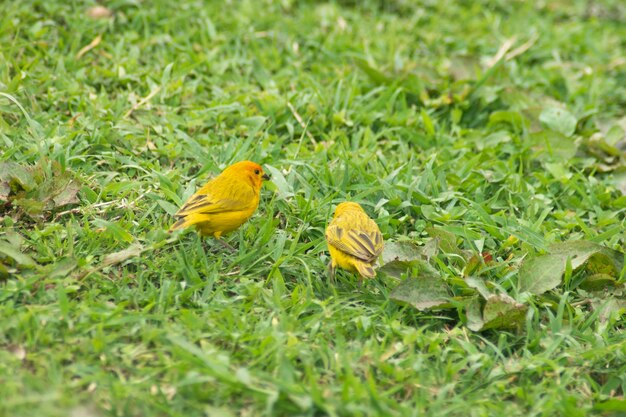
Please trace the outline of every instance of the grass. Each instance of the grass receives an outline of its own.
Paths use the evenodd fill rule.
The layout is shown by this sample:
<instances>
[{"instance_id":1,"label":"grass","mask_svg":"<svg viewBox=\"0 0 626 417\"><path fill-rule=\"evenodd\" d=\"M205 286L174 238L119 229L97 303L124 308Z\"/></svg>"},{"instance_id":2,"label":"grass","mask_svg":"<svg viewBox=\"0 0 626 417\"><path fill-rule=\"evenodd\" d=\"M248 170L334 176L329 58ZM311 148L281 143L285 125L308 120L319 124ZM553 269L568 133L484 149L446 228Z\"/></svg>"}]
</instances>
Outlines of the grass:
<instances>
[{"instance_id":1,"label":"grass","mask_svg":"<svg viewBox=\"0 0 626 417\"><path fill-rule=\"evenodd\" d=\"M581 416L626 411L626 341L620 308L599 308L623 303L622 289L600 296L575 287L576 271L566 271L565 284L539 297L518 291L518 269L523 260L545 252L552 243L585 239L625 252L625 211L626 8L618 1L576 2L293 2L109 1L110 18L89 18L92 1L25 1L0 2L0 144L4 178L29 166L24 184L0 189L0 197L20 191L22 197L0 205L0 415L80 416L433 415ZM494 260L475 272L493 288L529 305L520 329L472 332L464 325L462 309L419 311L391 300L397 278L384 274L360 287L354 276L340 273L334 286L327 281L324 229L336 203L349 198L361 202L380 227L386 240L427 245L434 230L450 234L461 253L488 253ZM274 178L265 188L257 215L226 240L238 249L234 254L191 233L172 238L165 232L178 205L202 183L231 162L249 158L267 166ZM450 283L463 277L468 260L439 248L430 263Z\"/></svg>"}]
</instances>

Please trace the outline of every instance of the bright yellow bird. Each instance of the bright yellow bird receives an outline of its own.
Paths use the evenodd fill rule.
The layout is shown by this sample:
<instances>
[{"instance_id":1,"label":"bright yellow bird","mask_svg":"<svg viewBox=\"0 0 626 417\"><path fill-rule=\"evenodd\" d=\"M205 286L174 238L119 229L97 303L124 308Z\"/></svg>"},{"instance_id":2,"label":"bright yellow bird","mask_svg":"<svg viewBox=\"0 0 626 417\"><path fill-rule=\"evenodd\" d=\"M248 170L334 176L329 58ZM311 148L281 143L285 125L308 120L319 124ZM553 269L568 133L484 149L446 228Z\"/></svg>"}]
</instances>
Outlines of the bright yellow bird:
<instances>
[{"instance_id":1,"label":"bright yellow bird","mask_svg":"<svg viewBox=\"0 0 626 417\"><path fill-rule=\"evenodd\" d=\"M178 220L169 228L172 231L192 226L196 227L202 236L213 236L217 238L236 229L251 217L257 208L260 200L260 191L263 180L268 180L269 176L265 174L261 166L251 161L241 161L228 167L218 176L210 181L191 196L178 212L174 215Z\"/></svg>"},{"instance_id":2,"label":"bright yellow bird","mask_svg":"<svg viewBox=\"0 0 626 417\"><path fill-rule=\"evenodd\" d=\"M329 268L331 279L334 279L335 272L337 267L353 272L358 272L362 278L374 278L376 274L374 267L378 257L382 252L384 245L382 235L377 225L365 212L359 204L352 202L344 202L337 206L333 219L328 226L325 234L331 258Z\"/></svg>"}]
</instances>

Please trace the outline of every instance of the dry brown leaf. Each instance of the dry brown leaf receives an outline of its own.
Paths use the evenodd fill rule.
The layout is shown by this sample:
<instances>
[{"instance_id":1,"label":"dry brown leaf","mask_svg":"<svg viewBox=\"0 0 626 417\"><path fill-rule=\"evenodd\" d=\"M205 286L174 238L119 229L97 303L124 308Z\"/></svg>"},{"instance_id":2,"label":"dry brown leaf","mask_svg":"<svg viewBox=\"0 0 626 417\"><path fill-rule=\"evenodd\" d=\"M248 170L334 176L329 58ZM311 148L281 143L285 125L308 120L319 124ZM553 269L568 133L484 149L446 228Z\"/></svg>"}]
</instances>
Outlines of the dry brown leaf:
<instances>
[{"instance_id":1,"label":"dry brown leaf","mask_svg":"<svg viewBox=\"0 0 626 417\"><path fill-rule=\"evenodd\" d=\"M76 58L77 59L79 59L88 52L93 49L101 43L102 37L103 36L99 35L97 37L92 40L89 44L84 47L77 53Z\"/></svg>"},{"instance_id":2,"label":"dry brown leaf","mask_svg":"<svg viewBox=\"0 0 626 417\"><path fill-rule=\"evenodd\" d=\"M8 349L18 360L23 361L26 357L26 353L25 348L21 345L9 345Z\"/></svg>"},{"instance_id":3,"label":"dry brown leaf","mask_svg":"<svg viewBox=\"0 0 626 417\"><path fill-rule=\"evenodd\" d=\"M86 12L87 16L93 19L104 19L108 18L112 16L112 11L104 6L98 5L97 6L91 7Z\"/></svg>"},{"instance_id":4,"label":"dry brown leaf","mask_svg":"<svg viewBox=\"0 0 626 417\"><path fill-rule=\"evenodd\" d=\"M52 198L56 208L57 207L73 204L78 204L79 200L77 194L81 187L77 181L72 180L59 194Z\"/></svg>"},{"instance_id":5,"label":"dry brown leaf","mask_svg":"<svg viewBox=\"0 0 626 417\"><path fill-rule=\"evenodd\" d=\"M144 247L142 245L134 244L124 250L106 255L103 260L101 266L104 267L115 265L123 262L129 259L140 255L144 251Z\"/></svg>"}]
</instances>

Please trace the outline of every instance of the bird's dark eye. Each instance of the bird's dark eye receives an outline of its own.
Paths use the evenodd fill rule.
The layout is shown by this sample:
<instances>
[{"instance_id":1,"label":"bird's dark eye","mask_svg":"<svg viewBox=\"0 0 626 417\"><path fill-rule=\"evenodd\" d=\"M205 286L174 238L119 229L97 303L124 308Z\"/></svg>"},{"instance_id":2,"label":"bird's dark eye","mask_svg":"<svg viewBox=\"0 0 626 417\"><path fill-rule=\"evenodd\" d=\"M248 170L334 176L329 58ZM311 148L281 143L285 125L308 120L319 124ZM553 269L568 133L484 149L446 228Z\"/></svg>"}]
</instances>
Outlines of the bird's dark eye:
<instances>
[{"instance_id":1,"label":"bird's dark eye","mask_svg":"<svg viewBox=\"0 0 626 417\"><path fill-rule=\"evenodd\" d=\"M254 171L256 175L259 175L260 174L260 170L257 169Z\"/></svg>"}]
</instances>

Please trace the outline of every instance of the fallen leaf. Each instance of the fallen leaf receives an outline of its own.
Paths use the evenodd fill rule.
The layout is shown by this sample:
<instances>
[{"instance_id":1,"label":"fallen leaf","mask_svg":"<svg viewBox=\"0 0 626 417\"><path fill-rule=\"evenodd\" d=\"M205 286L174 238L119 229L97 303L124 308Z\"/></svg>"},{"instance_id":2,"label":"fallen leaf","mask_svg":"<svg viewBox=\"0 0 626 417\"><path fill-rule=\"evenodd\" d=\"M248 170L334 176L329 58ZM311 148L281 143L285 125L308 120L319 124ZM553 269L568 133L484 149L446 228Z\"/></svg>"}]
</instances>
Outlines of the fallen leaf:
<instances>
[{"instance_id":1,"label":"fallen leaf","mask_svg":"<svg viewBox=\"0 0 626 417\"><path fill-rule=\"evenodd\" d=\"M574 140L566 136L559 132L551 131L540 131L542 132L532 133L529 138L533 146L533 149L539 152L540 159L544 159L563 161L569 160L574 157L577 151L577 146Z\"/></svg>"},{"instance_id":2,"label":"fallen leaf","mask_svg":"<svg viewBox=\"0 0 626 417\"><path fill-rule=\"evenodd\" d=\"M25 348L21 345L9 345L7 348L18 360L23 361L26 357L26 352Z\"/></svg>"},{"instance_id":3,"label":"fallen leaf","mask_svg":"<svg viewBox=\"0 0 626 417\"><path fill-rule=\"evenodd\" d=\"M457 254L463 256L463 251L459 247L457 243L457 236L450 232L440 228L434 227L426 227L425 230L432 238L438 239L438 246L443 252L448 253L452 253Z\"/></svg>"},{"instance_id":4,"label":"fallen leaf","mask_svg":"<svg viewBox=\"0 0 626 417\"><path fill-rule=\"evenodd\" d=\"M103 259L101 266L104 267L115 265L123 262L127 260L140 255L144 251L144 247L138 244L134 244L125 249L121 251L108 254Z\"/></svg>"},{"instance_id":5,"label":"fallen leaf","mask_svg":"<svg viewBox=\"0 0 626 417\"><path fill-rule=\"evenodd\" d=\"M564 109L555 107L548 107L543 109L539 117L540 122L547 128L555 132L558 132L568 137L572 135L575 131L577 123L577 120L571 113Z\"/></svg>"},{"instance_id":6,"label":"fallen leaf","mask_svg":"<svg viewBox=\"0 0 626 417\"><path fill-rule=\"evenodd\" d=\"M75 179L70 171L64 169L56 162L43 158L34 166L24 166L11 162L0 163L0 201L12 203L7 208L18 208L18 214L25 214L33 218L39 217L46 211L54 210L55 208L79 202L77 194L81 187L79 181Z\"/></svg>"},{"instance_id":7,"label":"fallen leaf","mask_svg":"<svg viewBox=\"0 0 626 417\"><path fill-rule=\"evenodd\" d=\"M53 201L56 207L79 203L79 200L77 196L78 192L81 188L81 185L76 181L72 180L62 189L60 193L53 197Z\"/></svg>"},{"instance_id":8,"label":"fallen leaf","mask_svg":"<svg viewBox=\"0 0 626 417\"><path fill-rule=\"evenodd\" d=\"M416 261L426 259L423 247L420 247L411 242L387 242L385 245L382 256L382 265L378 270L393 277L400 278L409 270L417 265Z\"/></svg>"},{"instance_id":9,"label":"fallen leaf","mask_svg":"<svg viewBox=\"0 0 626 417\"><path fill-rule=\"evenodd\" d=\"M507 111L499 110L501 111L496 111L490 114L489 119L488 126L491 127L496 126L499 124L506 124L510 125L513 129L518 131L522 131L530 127L530 122L526 119L522 113L515 111Z\"/></svg>"},{"instance_id":10,"label":"fallen leaf","mask_svg":"<svg viewBox=\"0 0 626 417\"><path fill-rule=\"evenodd\" d=\"M394 79L386 74L370 65L367 61L361 58L354 58L353 63L359 68L370 78L370 80L377 84L387 85L393 83Z\"/></svg>"},{"instance_id":11,"label":"fallen leaf","mask_svg":"<svg viewBox=\"0 0 626 417\"><path fill-rule=\"evenodd\" d=\"M2 181L0 178L0 202L6 202L8 201L8 197L11 191L11 189L8 182Z\"/></svg>"},{"instance_id":12,"label":"fallen leaf","mask_svg":"<svg viewBox=\"0 0 626 417\"><path fill-rule=\"evenodd\" d=\"M465 324L470 330L475 331L479 331L483 328L484 324L482 313L482 308L481 299L478 295L470 299L465 306Z\"/></svg>"},{"instance_id":13,"label":"fallen leaf","mask_svg":"<svg viewBox=\"0 0 626 417\"><path fill-rule=\"evenodd\" d=\"M519 283L520 291L524 291L539 295L556 287L561 283L563 274L565 270L568 256L564 254L560 254L556 255L552 254L532 258L524 261L519 272Z\"/></svg>"},{"instance_id":14,"label":"fallen leaf","mask_svg":"<svg viewBox=\"0 0 626 417\"><path fill-rule=\"evenodd\" d=\"M112 16L112 11L109 9L103 6L99 5L88 8L86 13L88 17L92 18L93 19L104 19L108 18Z\"/></svg>"},{"instance_id":15,"label":"fallen leaf","mask_svg":"<svg viewBox=\"0 0 626 417\"><path fill-rule=\"evenodd\" d=\"M620 318L626 311L626 299L611 299L607 300L601 299L596 299L591 302L594 311L599 311L599 317L600 322L606 322L612 318Z\"/></svg>"},{"instance_id":16,"label":"fallen leaf","mask_svg":"<svg viewBox=\"0 0 626 417\"><path fill-rule=\"evenodd\" d=\"M0 280L4 280L8 278L10 274L14 273L16 271L14 270L9 268L2 263L0 261Z\"/></svg>"},{"instance_id":17,"label":"fallen leaf","mask_svg":"<svg viewBox=\"0 0 626 417\"><path fill-rule=\"evenodd\" d=\"M594 274L586 277L584 281L579 284L579 287L585 290L590 291L597 291L602 290L609 287L615 287L617 283L616 277L606 274L600 273L598 274Z\"/></svg>"},{"instance_id":18,"label":"fallen leaf","mask_svg":"<svg viewBox=\"0 0 626 417\"><path fill-rule=\"evenodd\" d=\"M421 311L448 304L449 300L449 294L447 284L432 267L425 262L421 261L413 261L418 263L416 274L405 279L395 288L391 291L390 298L396 301L408 304Z\"/></svg>"},{"instance_id":19,"label":"fallen leaf","mask_svg":"<svg viewBox=\"0 0 626 417\"><path fill-rule=\"evenodd\" d=\"M293 188L287 181L282 172L278 169L266 164L265 166L269 172L271 184L272 183L275 185L280 199L285 199L294 196Z\"/></svg>"},{"instance_id":20,"label":"fallen leaf","mask_svg":"<svg viewBox=\"0 0 626 417\"><path fill-rule=\"evenodd\" d=\"M386 242L382 255L382 259L383 265L393 261L401 261L406 262L423 259L424 258L423 253L421 248L412 242L402 241L404 242Z\"/></svg>"},{"instance_id":21,"label":"fallen leaf","mask_svg":"<svg viewBox=\"0 0 626 417\"><path fill-rule=\"evenodd\" d=\"M622 195L626 195L626 171L615 176L615 179L614 179L616 187L622 194Z\"/></svg>"},{"instance_id":22,"label":"fallen leaf","mask_svg":"<svg viewBox=\"0 0 626 417\"><path fill-rule=\"evenodd\" d=\"M492 293L488 289L484 280L477 277L469 276L465 278L465 282L469 287L477 290L482 297L486 299L490 297Z\"/></svg>"},{"instance_id":23,"label":"fallen leaf","mask_svg":"<svg viewBox=\"0 0 626 417\"><path fill-rule=\"evenodd\" d=\"M512 298L504 293L499 295L493 295L488 298L483 310L483 318L484 324L481 330L494 329L507 329L519 327L524 321L528 306L517 302Z\"/></svg>"},{"instance_id":24,"label":"fallen leaf","mask_svg":"<svg viewBox=\"0 0 626 417\"><path fill-rule=\"evenodd\" d=\"M54 264L52 269L48 273L48 278L61 278L65 277L71 273L77 266L77 262L73 257L68 257L62 259Z\"/></svg>"},{"instance_id":25,"label":"fallen leaf","mask_svg":"<svg viewBox=\"0 0 626 417\"><path fill-rule=\"evenodd\" d=\"M482 306L481 298L477 296L471 299L465 306L466 326L473 331L479 331L493 329L504 329L519 328L524 321L528 306L517 302L512 298L504 293L499 295L489 295Z\"/></svg>"},{"instance_id":26,"label":"fallen leaf","mask_svg":"<svg viewBox=\"0 0 626 417\"><path fill-rule=\"evenodd\" d=\"M19 266L26 267L34 267L37 265L33 259L29 256L23 253L17 248L11 246L8 242L0 241L0 253L14 260Z\"/></svg>"},{"instance_id":27,"label":"fallen leaf","mask_svg":"<svg viewBox=\"0 0 626 417\"><path fill-rule=\"evenodd\" d=\"M8 201L9 194L15 193L19 191L29 191L36 187L36 183L31 172L28 168L24 167L19 164L12 162L0 162L0 201Z\"/></svg>"},{"instance_id":28,"label":"fallen leaf","mask_svg":"<svg viewBox=\"0 0 626 417\"><path fill-rule=\"evenodd\" d=\"M616 412L626 412L626 400L617 398L612 398L607 400L595 403L593 407L594 410L607 412L612 414L602 414L605 415L611 415L615 416L624 415ZM615 414L611 413L615 412Z\"/></svg>"},{"instance_id":29,"label":"fallen leaf","mask_svg":"<svg viewBox=\"0 0 626 417\"><path fill-rule=\"evenodd\" d=\"M555 244L550 247L547 254L525 260L519 271L519 283L520 291L526 291L538 295L557 287L562 282L562 277L569 259L573 272L587 263L588 280L592 277L597 276L591 279L596 285L606 280L606 276L617 277L623 268L624 254L592 242L584 241L570 241ZM593 282L588 283L594 287ZM598 274L606 275L605 278Z\"/></svg>"},{"instance_id":30,"label":"fallen leaf","mask_svg":"<svg viewBox=\"0 0 626 417\"><path fill-rule=\"evenodd\" d=\"M76 56L76 59L79 59L88 52L98 46L102 40L102 36L98 34L89 44L84 47L80 49Z\"/></svg>"}]
</instances>

